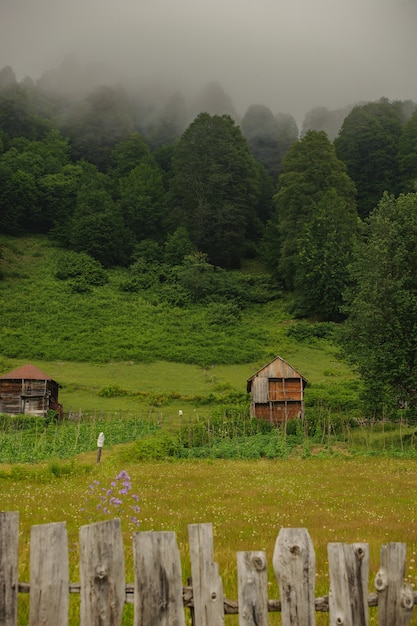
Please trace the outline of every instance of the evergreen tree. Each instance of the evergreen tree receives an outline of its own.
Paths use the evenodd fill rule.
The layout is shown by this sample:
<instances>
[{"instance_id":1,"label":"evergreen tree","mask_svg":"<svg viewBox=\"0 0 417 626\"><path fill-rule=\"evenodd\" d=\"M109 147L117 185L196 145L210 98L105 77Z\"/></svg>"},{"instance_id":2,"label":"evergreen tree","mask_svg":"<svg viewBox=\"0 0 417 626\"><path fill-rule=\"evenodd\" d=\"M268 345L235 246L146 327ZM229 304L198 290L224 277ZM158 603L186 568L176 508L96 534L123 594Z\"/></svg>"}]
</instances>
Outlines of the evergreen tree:
<instances>
[{"instance_id":1,"label":"evergreen tree","mask_svg":"<svg viewBox=\"0 0 417 626\"><path fill-rule=\"evenodd\" d=\"M398 156L400 183L400 189L403 191L415 191L417 188L417 109L408 121L403 127L401 136L399 142Z\"/></svg>"},{"instance_id":2,"label":"evergreen tree","mask_svg":"<svg viewBox=\"0 0 417 626\"><path fill-rule=\"evenodd\" d=\"M112 152L119 142L127 140L134 130L134 119L130 104L125 93L119 88L101 87L92 92L79 107L73 110L65 125L65 133L70 139L74 160L84 159L96 165L100 171L105 171L110 165Z\"/></svg>"},{"instance_id":3,"label":"evergreen tree","mask_svg":"<svg viewBox=\"0 0 417 626\"><path fill-rule=\"evenodd\" d=\"M137 240L149 238L162 239L164 232L163 228L165 193L162 172L153 160L149 159L144 160L119 181L120 206L125 222L133 232Z\"/></svg>"},{"instance_id":4,"label":"evergreen tree","mask_svg":"<svg viewBox=\"0 0 417 626\"><path fill-rule=\"evenodd\" d=\"M357 225L357 216L354 198L354 185L347 175L345 165L337 159L333 146L324 132L308 131L304 137L291 147L283 160L283 173L279 176L278 191L275 197L275 210L267 229L266 242L266 256L271 271L287 290L295 292L299 311L306 314L319 314L331 319L337 315L346 278L345 265L349 257L352 245L352 237Z\"/></svg>"},{"instance_id":5,"label":"evergreen tree","mask_svg":"<svg viewBox=\"0 0 417 626\"><path fill-rule=\"evenodd\" d=\"M377 205L384 192L397 193L398 189L398 166L397 157L398 147L403 121L403 107L401 102L389 102L386 98L381 100L354 107L344 121L338 137L334 141L337 155L347 166L348 173L356 187L358 212L362 218L367 216Z\"/></svg>"},{"instance_id":6,"label":"evergreen tree","mask_svg":"<svg viewBox=\"0 0 417 626\"><path fill-rule=\"evenodd\" d=\"M228 268L238 267L244 252L248 232L256 220L256 211L259 195L259 174L257 166L239 129L228 115L220 116L201 113L186 130L175 149L172 161L173 175L171 182L171 192L172 202L178 215L178 225L186 225L191 240L198 250L207 254L211 263Z\"/></svg>"}]
</instances>

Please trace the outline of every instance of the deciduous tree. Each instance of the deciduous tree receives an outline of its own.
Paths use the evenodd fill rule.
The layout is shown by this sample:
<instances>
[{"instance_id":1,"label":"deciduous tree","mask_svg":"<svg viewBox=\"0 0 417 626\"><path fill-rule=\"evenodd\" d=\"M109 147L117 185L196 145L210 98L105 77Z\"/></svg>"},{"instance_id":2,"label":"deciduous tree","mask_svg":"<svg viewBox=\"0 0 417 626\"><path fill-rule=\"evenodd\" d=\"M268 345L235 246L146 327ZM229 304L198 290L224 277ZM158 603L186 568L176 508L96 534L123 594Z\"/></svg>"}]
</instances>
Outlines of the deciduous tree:
<instances>
[{"instance_id":1,"label":"deciduous tree","mask_svg":"<svg viewBox=\"0 0 417 626\"><path fill-rule=\"evenodd\" d=\"M415 411L417 402L417 193L402 195L397 199L386 194L366 221L364 233L356 246L352 274L354 285L348 294L348 318L343 336L344 353L358 369L363 381L368 409L380 414L385 410L408 406Z\"/></svg>"}]
</instances>

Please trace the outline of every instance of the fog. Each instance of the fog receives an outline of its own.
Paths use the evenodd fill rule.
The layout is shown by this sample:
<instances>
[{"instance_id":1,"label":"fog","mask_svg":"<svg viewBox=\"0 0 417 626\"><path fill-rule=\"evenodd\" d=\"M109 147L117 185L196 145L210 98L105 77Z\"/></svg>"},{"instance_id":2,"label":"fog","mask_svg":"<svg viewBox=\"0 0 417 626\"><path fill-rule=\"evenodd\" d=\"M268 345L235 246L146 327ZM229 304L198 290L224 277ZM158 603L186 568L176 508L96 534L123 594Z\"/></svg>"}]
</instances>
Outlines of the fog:
<instances>
[{"instance_id":1,"label":"fog","mask_svg":"<svg viewBox=\"0 0 417 626\"><path fill-rule=\"evenodd\" d=\"M417 100L417 0L116 0L0 0L0 69L9 64L20 81L27 75L36 80L46 71L58 66L66 56L75 54L81 63L101 63L108 67L113 80L137 85L146 83L181 90L186 96L199 90L209 81L219 82L242 115L250 104L261 103L270 107L273 112L289 112L301 123L306 112L319 105L334 109L356 102L381 98Z\"/></svg>"}]
</instances>

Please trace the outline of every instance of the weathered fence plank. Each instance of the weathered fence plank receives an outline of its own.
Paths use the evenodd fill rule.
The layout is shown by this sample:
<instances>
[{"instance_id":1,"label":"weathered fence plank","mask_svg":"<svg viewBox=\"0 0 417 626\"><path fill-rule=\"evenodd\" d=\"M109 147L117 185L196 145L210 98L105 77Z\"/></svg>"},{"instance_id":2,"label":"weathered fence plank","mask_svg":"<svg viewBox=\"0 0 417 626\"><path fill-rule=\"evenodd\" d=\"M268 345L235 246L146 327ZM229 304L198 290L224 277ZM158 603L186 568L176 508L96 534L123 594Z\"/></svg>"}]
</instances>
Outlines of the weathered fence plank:
<instances>
[{"instance_id":1,"label":"weathered fence plank","mask_svg":"<svg viewBox=\"0 0 417 626\"><path fill-rule=\"evenodd\" d=\"M125 597L125 578L123 545L121 527L119 518L80 527L79 535L80 543L80 626L121 626Z\"/></svg>"},{"instance_id":2,"label":"weathered fence plank","mask_svg":"<svg viewBox=\"0 0 417 626\"><path fill-rule=\"evenodd\" d=\"M296 529L282 528L279 533L275 546L273 557L273 565L275 574L279 583L281 600L282 622L283 626L315 626L315 555L312 542L308 531L303 528Z\"/></svg>"},{"instance_id":3,"label":"weathered fence plank","mask_svg":"<svg viewBox=\"0 0 417 626\"><path fill-rule=\"evenodd\" d=\"M239 626L268 626L267 564L265 552L261 551L253 551L249 552L237 552L238 586Z\"/></svg>"},{"instance_id":4,"label":"weathered fence plank","mask_svg":"<svg viewBox=\"0 0 417 626\"><path fill-rule=\"evenodd\" d=\"M139 532L134 534L133 541L135 578L134 599L134 626L185 626L185 620L183 600L182 574L180 558L175 532Z\"/></svg>"},{"instance_id":5,"label":"weathered fence plank","mask_svg":"<svg viewBox=\"0 0 417 626\"><path fill-rule=\"evenodd\" d=\"M367 544L358 543L354 544L338 543L328 543L328 556L330 581L329 602L329 625L334 626L368 626L369 621L368 602L369 549Z\"/></svg>"},{"instance_id":6,"label":"weathered fence plank","mask_svg":"<svg viewBox=\"0 0 417 626\"><path fill-rule=\"evenodd\" d=\"M19 512L0 512L0 622L1 626L16 626L17 622L18 592L18 559L19 537Z\"/></svg>"},{"instance_id":7,"label":"weathered fence plank","mask_svg":"<svg viewBox=\"0 0 417 626\"><path fill-rule=\"evenodd\" d=\"M53 523L33 526L31 530L30 543L30 592L29 615L29 626L66 626L68 622L69 594L69 575L68 542L66 526L65 522Z\"/></svg>"},{"instance_id":8,"label":"weathered fence plank","mask_svg":"<svg viewBox=\"0 0 417 626\"><path fill-rule=\"evenodd\" d=\"M375 578L375 584L378 594L378 626L408 626L413 614L414 599L412 587L408 584L404 584L404 580L406 568L406 544L402 543L392 543L382 546L380 554L381 566Z\"/></svg>"},{"instance_id":9,"label":"weathered fence plank","mask_svg":"<svg viewBox=\"0 0 417 626\"><path fill-rule=\"evenodd\" d=\"M224 624L224 602L222 581L218 569L218 565L214 561L213 534L211 522L203 524L192 524L188 526L193 592L195 625L200 626L216 626Z\"/></svg>"},{"instance_id":10,"label":"weathered fence plank","mask_svg":"<svg viewBox=\"0 0 417 626\"><path fill-rule=\"evenodd\" d=\"M192 578L188 587L182 587L181 562L174 532L138 532L133 539L135 582L126 585L125 580L122 534L119 519L84 526L80 530L80 583L69 583L68 542L65 523L46 524L32 527L30 542L30 582L18 582L19 513L0 513L0 626L16 626L21 617L18 608L18 593L30 593L28 626L68 626L69 593L80 593L80 626L121 626L124 604L133 602L135 611L135 626L185 626L185 609L191 609L194 626L223 626L225 614L239 614L239 626L268 626L268 612L282 611L281 626L315 626L315 612L329 612L329 625L334 626L369 626L368 606L378 607L378 626L409 626L417 600L417 593L405 582L406 544L392 543L381 547L381 568L375 578L376 593L368 593L369 551L367 544L328 544L330 583L329 596L314 598L315 556L311 540L306 529L281 529L276 542L273 557L274 570L280 586L280 600L268 599L266 556L264 552L238 552L238 601L224 598L221 578L214 557L212 524L193 524L188 527Z\"/></svg>"}]
</instances>

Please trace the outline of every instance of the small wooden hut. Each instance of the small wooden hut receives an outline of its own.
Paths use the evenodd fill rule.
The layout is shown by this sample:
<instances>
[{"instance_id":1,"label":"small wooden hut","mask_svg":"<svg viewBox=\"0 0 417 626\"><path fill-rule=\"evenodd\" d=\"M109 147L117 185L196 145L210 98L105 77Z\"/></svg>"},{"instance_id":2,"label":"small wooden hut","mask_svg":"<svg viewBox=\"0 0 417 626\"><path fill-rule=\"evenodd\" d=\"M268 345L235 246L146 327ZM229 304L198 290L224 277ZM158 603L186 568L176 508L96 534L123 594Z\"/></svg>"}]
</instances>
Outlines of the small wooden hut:
<instances>
[{"instance_id":1,"label":"small wooden hut","mask_svg":"<svg viewBox=\"0 0 417 626\"><path fill-rule=\"evenodd\" d=\"M247 382L247 390L251 395L250 416L278 424L297 417L301 417L304 413L304 391L307 381L300 373L281 357L279 355L255 373Z\"/></svg>"},{"instance_id":2,"label":"small wooden hut","mask_svg":"<svg viewBox=\"0 0 417 626\"><path fill-rule=\"evenodd\" d=\"M59 387L58 383L31 364L27 364L5 374L0 377L0 413L4 413L12 415L19 414L24 414L38 416L45 416L49 409L57 411L62 417L62 406L58 401L58 393Z\"/></svg>"}]
</instances>

